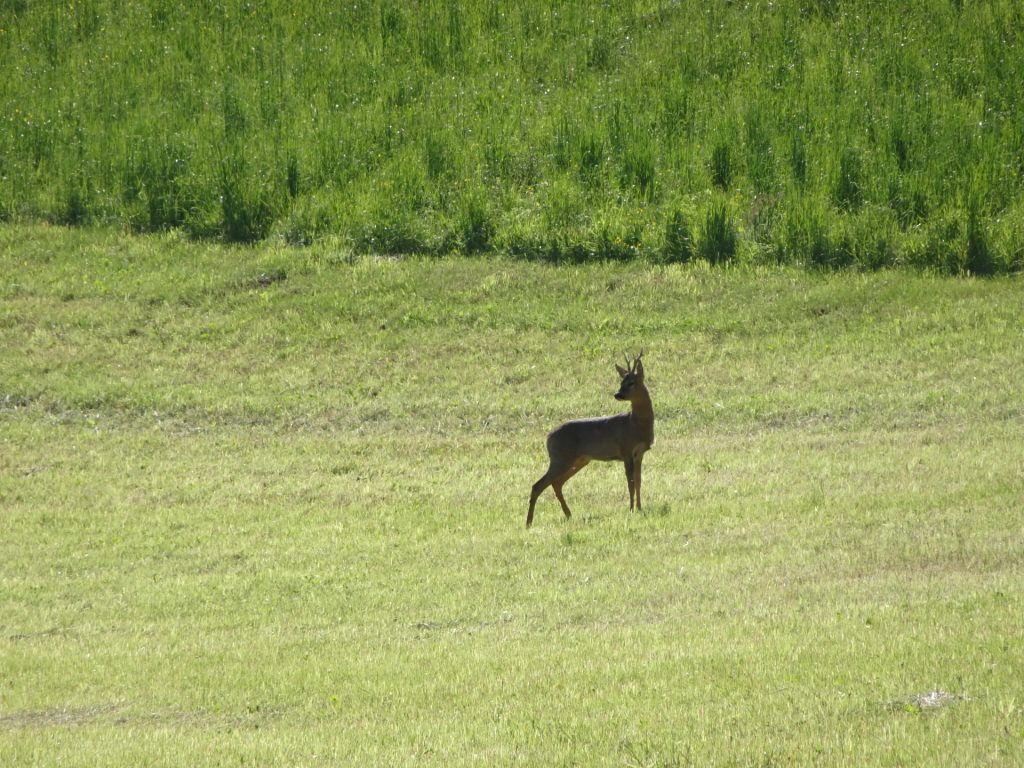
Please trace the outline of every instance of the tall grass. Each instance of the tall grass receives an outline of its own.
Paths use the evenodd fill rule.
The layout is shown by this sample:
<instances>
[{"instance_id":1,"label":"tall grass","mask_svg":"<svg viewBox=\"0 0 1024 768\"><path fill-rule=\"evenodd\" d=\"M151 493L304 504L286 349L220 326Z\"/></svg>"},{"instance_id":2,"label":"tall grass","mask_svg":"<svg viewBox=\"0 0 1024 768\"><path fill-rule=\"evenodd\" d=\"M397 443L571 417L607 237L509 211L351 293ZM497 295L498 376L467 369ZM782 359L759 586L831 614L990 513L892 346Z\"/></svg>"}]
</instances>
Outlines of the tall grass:
<instances>
[{"instance_id":1,"label":"tall grass","mask_svg":"<svg viewBox=\"0 0 1024 768\"><path fill-rule=\"evenodd\" d=\"M1024 236L1015 225L1024 215L1024 80L1024 10L1013 0L817 3L795 0L761 3L636 2L631 4L374 2L325 7L306 1L257 0L180 7L157 0L84 0L69 4L5 3L0 9L0 219L114 223L140 231L180 228L194 236L246 241L275 236L303 244L331 234L365 250L442 252L502 249L545 258L655 257L675 247L664 240L681 205L704 221L724 194L738 224L736 259L819 264L821 240L791 237L790 221L810 204L828 232L868 236L849 247L858 267L897 261L949 271L1003 272L1024 267ZM629 247L595 247L608 232L609 216ZM886 222L885 253L880 253L867 221ZM776 215L747 228L769 197L777 200ZM550 207L576 209L569 223L547 213Z\"/></svg>"}]
</instances>

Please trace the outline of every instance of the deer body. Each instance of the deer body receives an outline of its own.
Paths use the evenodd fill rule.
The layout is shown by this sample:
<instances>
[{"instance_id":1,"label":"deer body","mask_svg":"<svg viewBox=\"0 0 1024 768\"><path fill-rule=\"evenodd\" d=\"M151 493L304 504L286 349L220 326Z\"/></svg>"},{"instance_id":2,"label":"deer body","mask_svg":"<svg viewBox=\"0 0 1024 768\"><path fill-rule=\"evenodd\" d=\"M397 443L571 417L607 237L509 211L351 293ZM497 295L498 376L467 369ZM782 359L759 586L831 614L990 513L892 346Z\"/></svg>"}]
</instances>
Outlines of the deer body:
<instances>
[{"instance_id":1,"label":"deer body","mask_svg":"<svg viewBox=\"0 0 1024 768\"><path fill-rule=\"evenodd\" d=\"M547 436L547 450L550 461L548 471L533 485L526 523L528 527L532 524L536 500L549 484L552 488L567 519L572 516L562 493L562 487L568 480L591 461L623 461L630 497L630 509L641 509L641 470L643 455L654 443L654 415L650 396L644 384L644 372L640 354L627 369L615 366L622 379L616 399L631 402L631 412L613 416L569 421L556 428Z\"/></svg>"}]
</instances>

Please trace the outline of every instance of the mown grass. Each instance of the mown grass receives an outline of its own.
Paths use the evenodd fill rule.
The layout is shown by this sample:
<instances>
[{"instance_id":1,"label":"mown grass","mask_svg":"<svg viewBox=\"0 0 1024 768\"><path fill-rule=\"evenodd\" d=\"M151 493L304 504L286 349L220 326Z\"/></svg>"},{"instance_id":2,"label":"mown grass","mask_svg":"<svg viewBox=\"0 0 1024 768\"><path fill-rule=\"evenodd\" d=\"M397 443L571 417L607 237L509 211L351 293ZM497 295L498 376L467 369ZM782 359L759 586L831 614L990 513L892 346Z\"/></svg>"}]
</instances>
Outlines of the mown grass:
<instances>
[{"instance_id":1,"label":"mown grass","mask_svg":"<svg viewBox=\"0 0 1024 768\"><path fill-rule=\"evenodd\" d=\"M1019 270L1024 262L1022 88L1024 19L1015 0L916 0L910 3L760 2L513 3L359 2L325 8L317 3L239 0L180 8L159 0L81 0L66 4L7 2L0 9L0 219L116 223L137 231L181 229L194 237L252 241L274 238L302 245L333 237L370 254L500 252L563 261L614 259L682 260L709 253L727 260L873 268L897 263L979 275ZM682 215L689 223L697 250L673 248L670 224Z\"/></svg>"},{"instance_id":2,"label":"mown grass","mask_svg":"<svg viewBox=\"0 0 1024 768\"><path fill-rule=\"evenodd\" d=\"M608 263L564 268L502 259L380 260L330 249L238 248L45 227L1 227L0 232L0 521L0 761L5 765L451 764L724 765L1010 765L1024 757L1022 693L1022 409L1019 391L1020 280L952 279L901 273L813 273L800 270ZM656 445L645 463L645 512L630 515L621 467L590 466L565 488L576 518L565 524L550 493L542 498L533 530L523 528L529 486L544 471L543 435L564 418L615 412L613 361L643 345L658 419Z\"/></svg>"}]
</instances>

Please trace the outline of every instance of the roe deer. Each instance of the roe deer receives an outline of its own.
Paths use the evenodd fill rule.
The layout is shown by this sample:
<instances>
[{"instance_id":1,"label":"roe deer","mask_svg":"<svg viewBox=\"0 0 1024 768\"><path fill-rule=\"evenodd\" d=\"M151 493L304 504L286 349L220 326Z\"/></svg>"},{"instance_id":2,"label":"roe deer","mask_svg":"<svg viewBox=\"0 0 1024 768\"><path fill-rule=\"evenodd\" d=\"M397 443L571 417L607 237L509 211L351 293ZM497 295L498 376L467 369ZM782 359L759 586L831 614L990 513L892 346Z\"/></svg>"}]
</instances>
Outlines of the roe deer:
<instances>
[{"instance_id":1,"label":"roe deer","mask_svg":"<svg viewBox=\"0 0 1024 768\"><path fill-rule=\"evenodd\" d=\"M634 496L637 511L641 509L641 467L644 454L654 443L654 413L649 393L644 384L644 369L641 361L642 351L631 363L627 357L627 368L615 365L621 379L620 390L613 396L618 400L631 402L631 412L613 416L569 421L556 428L547 436L547 449L550 459L550 465L546 473L533 485L526 522L528 528L532 523L537 499L547 486L551 485L567 519L572 516L562 493L562 486L591 460L624 462L630 498L630 511L634 509Z\"/></svg>"}]
</instances>

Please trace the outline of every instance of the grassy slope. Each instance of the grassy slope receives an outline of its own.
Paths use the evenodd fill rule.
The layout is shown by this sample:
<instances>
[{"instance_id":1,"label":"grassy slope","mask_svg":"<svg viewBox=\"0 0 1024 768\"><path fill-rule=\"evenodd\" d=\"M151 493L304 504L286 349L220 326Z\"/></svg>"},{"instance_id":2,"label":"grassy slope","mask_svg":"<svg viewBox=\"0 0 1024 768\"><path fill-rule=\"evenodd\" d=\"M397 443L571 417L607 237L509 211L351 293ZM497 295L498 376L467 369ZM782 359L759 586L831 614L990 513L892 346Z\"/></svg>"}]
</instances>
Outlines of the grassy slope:
<instances>
[{"instance_id":1,"label":"grassy slope","mask_svg":"<svg viewBox=\"0 0 1024 768\"><path fill-rule=\"evenodd\" d=\"M6 765L322 764L335 763L675 765L1008 765L1023 758L1022 413L1019 393L1020 281L950 280L890 273L863 275L610 265L564 268L504 261L354 261L324 251L244 250L44 228L0 230L0 523L0 762ZM612 361L643 344L659 419L657 445L645 465L645 514L629 515L620 467L591 466L566 488L576 519L565 525L551 494L542 497L534 530L523 530L528 487L544 469L543 433L562 418L614 412ZM919 711L905 701L938 688L967 698L934 711Z\"/></svg>"},{"instance_id":2,"label":"grassy slope","mask_svg":"<svg viewBox=\"0 0 1024 768\"><path fill-rule=\"evenodd\" d=\"M181 228L193 235L251 241L273 235L299 243L336 235L371 252L500 250L563 259L717 256L768 262L877 265L914 263L954 272L1013 271L1024 265L1021 121L1024 18L1016 0L878 2L703 2L565 3L561 2L405 3L382 0L329 6L300 0L234 0L172 8L162 0L86 0L58 5L15 0L0 7L0 219L117 223L137 229Z\"/></svg>"}]
</instances>

